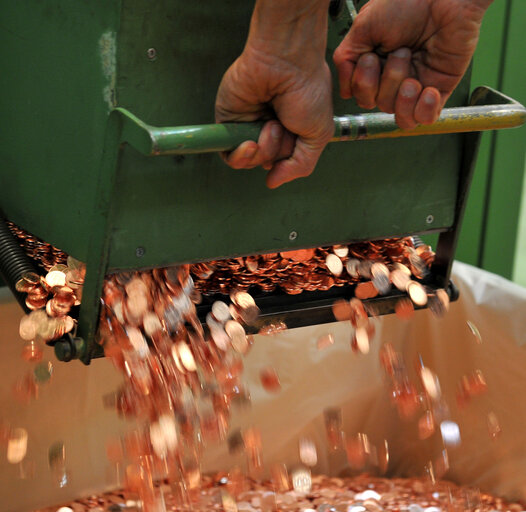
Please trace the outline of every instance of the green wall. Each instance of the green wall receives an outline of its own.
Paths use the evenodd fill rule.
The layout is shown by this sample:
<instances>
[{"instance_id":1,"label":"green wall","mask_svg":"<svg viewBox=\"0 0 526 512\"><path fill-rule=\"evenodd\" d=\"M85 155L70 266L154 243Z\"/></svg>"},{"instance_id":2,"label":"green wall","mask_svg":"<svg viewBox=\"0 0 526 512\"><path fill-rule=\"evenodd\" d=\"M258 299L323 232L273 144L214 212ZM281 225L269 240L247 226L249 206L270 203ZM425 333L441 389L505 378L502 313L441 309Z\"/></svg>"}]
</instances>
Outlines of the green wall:
<instances>
[{"instance_id":1,"label":"green wall","mask_svg":"<svg viewBox=\"0 0 526 512\"><path fill-rule=\"evenodd\" d=\"M526 126L519 129L484 134L475 175L468 203L456 259L469 263L512 279L517 251L519 216L520 212L526 147ZM526 66L524 62L524 28L526 24L526 2L522 0L496 0L488 11L483 24L480 42L475 56L472 82L473 86L486 85L496 88L521 102L526 104Z\"/></svg>"}]
</instances>

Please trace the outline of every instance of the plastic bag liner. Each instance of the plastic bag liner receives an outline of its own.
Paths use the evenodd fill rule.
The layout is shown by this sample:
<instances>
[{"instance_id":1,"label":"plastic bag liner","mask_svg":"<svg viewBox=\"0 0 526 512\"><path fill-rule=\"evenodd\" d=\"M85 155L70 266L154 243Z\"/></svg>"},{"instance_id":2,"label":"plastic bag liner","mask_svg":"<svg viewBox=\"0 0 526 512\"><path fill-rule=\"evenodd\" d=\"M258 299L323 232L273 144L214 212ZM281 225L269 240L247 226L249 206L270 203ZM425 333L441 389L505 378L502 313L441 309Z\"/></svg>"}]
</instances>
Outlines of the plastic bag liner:
<instances>
[{"instance_id":1,"label":"plastic bag liner","mask_svg":"<svg viewBox=\"0 0 526 512\"><path fill-rule=\"evenodd\" d=\"M401 421L392 403L377 354L382 343L390 342L405 355L409 372L416 382L414 359L420 353L425 365L438 374L443 394L451 406L451 418L459 424L462 442L458 448L449 450L450 470L444 477L458 483L471 485L511 499L526 499L526 308L526 290L502 278L461 263L454 263L453 278L462 295L443 318L437 320L428 310L419 312L408 322L391 316L376 321L377 332L368 354L354 354L350 346L350 327L345 323L329 324L283 332L275 336L259 336L245 360L245 380L252 397L252 406L234 411L230 432L253 424L261 428L265 469L275 462L285 462L290 469L299 464L298 442L301 437L310 437L317 445L318 463L313 472L337 475L347 470L345 458L332 455L327 448L323 412L326 407L341 407L344 429L347 435L364 432L375 445L387 439L390 449L389 476L423 475L425 463L439 455L442 448L439 435L425 441L418 440L416 421ZM133 427L133 423L118 420L114 410L103 409L102 396L116 390L121 377L108 360L95 360L88 368L76 362L63 364L55 361L51 349L45 349L44 357L54 362L53 382L42 387L39 399L26 405L13 401L11 391L13 383L31 367L19 358L23 343L18 337L18 323L22 313L9 294L0 299L0 388L1 420L14 427L25 427L29 432L27 468L34 466L34 478L20 479L20 468L0 458L0 512L20 512L60 503L122 485L106 458L105 443L109 435L118 435ZM487 393L476 398L464 409L457 409L455 395L460 377L477 369L483 372L489 388ZM245 466L244 455L230 455L225 442L207 447L202 471L224 470L235 465ZM66 464L70 477L66 486L59 488L50 476L47 458L49 447L56 442L63 442L66 450ZM264 391L259 380L259 371L266 366L274 366L280 377L282 390L275 394ZM488 433L487 416L490 411L497 416L503 433L494 441ZM328 333L334 334L335 343L322 351L317 348L317 338ZM469 319L480 331L483 343L478 344L467 323Z\"/></svg>"}]
</instances>

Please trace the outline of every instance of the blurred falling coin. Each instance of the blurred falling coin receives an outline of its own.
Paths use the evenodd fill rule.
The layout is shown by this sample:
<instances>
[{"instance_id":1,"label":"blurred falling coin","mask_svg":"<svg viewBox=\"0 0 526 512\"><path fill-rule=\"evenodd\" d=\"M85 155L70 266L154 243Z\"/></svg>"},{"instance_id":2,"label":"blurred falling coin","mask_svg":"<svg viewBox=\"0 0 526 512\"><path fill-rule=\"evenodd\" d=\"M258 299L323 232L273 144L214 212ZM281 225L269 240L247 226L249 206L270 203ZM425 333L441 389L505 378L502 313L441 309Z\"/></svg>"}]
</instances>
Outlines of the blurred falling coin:
<instances>
[{"instance_id":1,"label":"blurred falling coin","mask_svg":"<svg viewBox=\"0 0 526 512\"><path fill-rule=\"evenodd\" d=\"M343 264L341 260L337 255L333 254L328 254L326 258L325 263L330 272L334 275L337 276L341 275L341 274L343 270Z\"/></svg>"},{"instance_id":2,"label":"blurred falling coin","mask_svg":"<svg viewBox=\"0 0 526 512\"><path fill-rule=\"evenodd\" d=\"M404 298L400 298L395 305L395 313L397 317L403 320L408 320L414 316L414 308L413 304L410 299Z\"/></svg>"},{"instance_id":3,"label":"blurred falling coin","mask_svg":"<svg viewBox=\"0 0 526 512\"><path fill-rule=\"evenodd\" d=\"M378 294L378 290L371 281L364 281L366 282L361 282L356 285L355 291L355 295L357 299L363 300L376 297Z\"/></svg>"},{"instance_id":4,"label":"blurred falling coin","mask_svg":"<svg viewBox=\"0 0 526 512\"><path fill-rule=\"evenodd\" d=\"M498 419L495 413L491 411L488 415L487 420L488 431L491 438L495 439L501 434L502 430Z\"/></svg>"},{"instance_id":5,"label":"blurred falling coin","mask_svg":"<svg viewBox=\"0 0 526 512\"><path fill-rule=\"evenodd\" d=\"M310 492L312 487L312 479L310 470L303 468L297 468L291 473L291 477L293 489L297 492L306 494Z\"/></svg>"},{"instance_id":6,"label":"blurred falling coin","mask_svg":"<svg viewBox=\"0 0 526 512\"><path fill-rule=\"evenodd\" d=\"M315 253L315 248L305 249L293 251L280 252L281 257L285 258L290 259L297 262L303 262L308 261L313 257Z\"/></svg>"},{"instance_id":7,"label":"blurred falling coin","mask_svg":"<svg viewBox=\"0 0 526 512\"><path fill-rule=\"evenodd\" d=\"M39 384L47 383L51 378L53 371L53 367L52 363L48 361L49 362L44 362L38 363L35 367L33 371L35 381Z\"/></svg>"},{"instance_id":8,"label":"blurred falling coin","mask_svg":"<svg viewBox=\"0 0 526 512\"><path fill-rule=\"evenodd\" d=\"M389 463L389 448L387 440L384 440L377 449L378 465L379 470L381 474L385 474L387 471Z\"/></svg>"},{"instance_id":9,"label":"blurred falling coin","mask_svg":"<svg viewBox=\"0 0 526 512\"><path fill-rule=\"evenodd\" d=\"M359 327L355 331L354 338L356 341L357 350L363 354L369 353L370 345L369 340L369 336L366 328Z\"/></svg>"},{"instance_id":10,"label":"blurred falling coin","mask_svg":"<svg viewBox=\"0 0 526 512\"><path fill-rule=\"evenodd\" d=\"M274 464L270 467L271 481L276 492L285 492L289 490L290 486L288 473L286 465L282 463Z\"/></svg>"},{"instance_id":11,"label":"blurred falling coin","mask_svg":"<svg viewBox=\"0 0 526 512\"><path fill-rule=\"evenodd\" d=\"M245 330L242 325L238 322L234 320L228 320L225 325L225 332L230 338L233 349L238 353L243 354L247 351L248 347L248 342Z\"/></svg>"},{"instance_id":12,"label":"blurred falling coin","mask_svg":"<svg viewBox=\"0 0 526 512\"><path fill-rule=\"evenodd\" d=\"M410 274L406 274L406 273L399 269L394 269L390 275L390 279L393 285L399 290L406 292L408 284L411 280Z\"/></svg>"},{"instance_id":13,"label":"blurred falling coin","mask_svg":"<svg viewBox=\"0 0 526 512\"><path fill-rule=\"evenodd\" d=\"M230 311L228 306L225 302L221 301L215 301L212 306L212 313L215 318L219 322L224 323L228 321L231 317Z\"/></svg>"},{"instance_id":14,"label":"blurred falling coin","mask_svg":"<svg viewBox=\"0 0 526 512\"><path fill-rule=\"evenodd\" d=\"M352 314L352 310L348 300L340 299L333 303L332 307L332 311L334 316L337 321L346 321L350 319Z\"/></svg>"},{"instance_id":15,"label":"blurred falling coin","mask_svg":"<svg viewBox=\"0 0 526 512\"><path fill-rule=\"evenodd\" d=\"M191 350L187 344L183 341L178 343L177 344L177 352L181 363L187 371L194 372L197 368L195 360Z\"/></svg>"},{"instance_id":16,"label":"blurred falling coin","mask_svg":"<svg viewBox=\"0 0 526 512\"><path fill-rule=\"evenodd\" d=\"M374 263L371 267L372 282L375 287L381 295L386 295L389 291L391 286L390 281L390 273L388 268L385 264L381 263Z\"/></svg>"},{"instance_id":17,"label":"blurred falling coin","mask_svg":"<svg viewBox=\"0 0 526 512\"><path fill-rule=\"evenodd\" d=\"M418 426L419 439L423 440L429 438L433 434L435 430L435 426L433 414L430 410L426 410L422 417L419 419Z\"/></svg>"},{"instance_id":18,"label":"blurred falling coin","mask_svg":"<svg viewBox=\"0 0 526 512\"><path fill-rule=\"evenodd\" d=\"M7 459L9 463L13 464L17 464L21 462L25 457L27 452L28 436L28 431L24 428L15 428L11 430L7 446Z\"/></svg>"},{"instance_id":19,"label":"blurred falling coin","mask_svg":"<svg viewBox=\"0 0 526 512\"><path fill-rule=\"evenodd\" d=\"M478 329L474 323L469 320L468 319L467 324L468 326L474 336L477 343L480 344L482 343L482 338L480 333Z\"/></svg>"},{"instance_id":20,"label":"blurred falling coin","mask_svg":"<svg viewBox=\"0 0 526 512\"><path fill-rule=\"evenodd\" d=\"M441 397L441 392L440 385L438 380L438 376L427 367L422 367L420 370L420 377L423 386L428 396L433 400L437 400Z\"/></svg>"},{"instance_id":21,"label":"blurred falling coin","mask_svg":"<svg viewBox=\"0 0 526 512\"><path fill-rule=\"evenodd\" d=\"M332 247L334 254L340 258L344 258L348 255L349 251L349 248L345 245L336 245Z\"/></svg>"},{"instance_id":22,"label":"blurred falling coin","mask_svg":"<svg viewBox=\"0 0 526 512\"><path fill-rule=\"evenodd\" d=\"M276 371L271 367L266 367L260 371L260 380L264 389L269 392L275 393L281 390L281 385L279 377Z\"/></svg>"},{"instance_id":23,"label":"blurred falling coin","mask_svg":"<svg viewBox=\"0 0 526 512\"><path fill-rule=\"evenodd\" d=\"M460 430L458 424L452 421L447 420L440 423L440 429L442 436L443 441L446 446L457 446L461 443Z\"/></svg>"},{"instance_id":24,"label":"blurred falling coin","mask_svg":"<svg viewBox=\"0 0 526 512\"><path fill-rule=\"evenodd\" d=\"M314 467L317 463L318 459L316 447L313 441L307 438L301 438L299 442L299 456L301 461L307 466Z\"/></svg>"},{"instance_id":25,"label":"blurred falling coin","mask_svg":"<svg viewBox=\"0 0 526 512\"><path fill-rule=\"evenodd\" d=\"M24 344L21 355L22 359L28 362L37 362L41 360L43 356L43 351L37 343L33 341L31 341Z\"/></svg>"},{"instance_id":26,"label":"blurred falling coin","mask_svg":"<svg viewBox=\"0 0 526 512\"><path fill-rule=\"evenodd\" d=\"M360 262L361 261L355 258L349 258L346 263L345 266L347 273L353 278L358 278L358 266Z\"/></svg>"},{"instance_id":27,"label":"blurred falling coin","mask_svg":"<svg viewBox=\"0 0 526 512\"><path fill-rule=\"evenodd\" d=\"M325 349L334 344L334 336L330 333L328 333L318 338L317 343L317 350L321 350Z\"/></svg>"},{"instance_id":28,"label":"blurred falling coin","mask_svg":"<svg viewBox=\"0 0 526 512\"><path fill-rule=\"evenodd\" d=\"M31 341L35 339L36 333L36 327L32 319L28 314L21 319L19 327L19 334L22 339L26 341Z\"/></svg>"},{"instance_id":29,"label":"blurred falling coin","mask_svg":"<svg viewBox=\"0 0 526 512\"><path fill-rule=\"evenodd\" d=\"M407 286L407 292L413 303L419 306L426 306L428 299L427 294L423 286L419 283L415 281L410 281Z\"/></svg>"},{"instance_id":30,"label":"blurred falling coin","mask_svg":"<svg viewBox=\"0 0 526 512\"><path fill-rule=\"evenodd\" d=\"M51 288L58 286L65 286L66 282L66 276L64 272L59 270L53 270L46 275L45 280L46 284Z\"/></svg>"}]
</instances>

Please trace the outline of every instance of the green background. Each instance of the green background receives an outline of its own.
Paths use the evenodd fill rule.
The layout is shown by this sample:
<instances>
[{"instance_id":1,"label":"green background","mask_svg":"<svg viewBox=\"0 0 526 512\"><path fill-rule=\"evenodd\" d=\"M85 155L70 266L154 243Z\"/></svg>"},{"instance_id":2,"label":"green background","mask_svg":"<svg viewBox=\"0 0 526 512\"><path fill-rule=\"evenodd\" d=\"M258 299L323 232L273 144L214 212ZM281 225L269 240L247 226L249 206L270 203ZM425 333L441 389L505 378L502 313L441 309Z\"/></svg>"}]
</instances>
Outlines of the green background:
<instances>
[{"instance_id":1,"label":"green background","mask_svg":"<svg viewBox=\"0 0 526 512\"><path fill-rule=\"evenodd\" d=\"M514 280L526 286L526 208L521 208L521 200L525 201L526 194L523 190L526 144L526 126L519 129L484 134L476 170L469 198L456 258ZM526 100L526 67L524 63L524 28L526 24L526 2L522 0L500 0L494 2L485 16L479 45L475 56L472 79L473 86L485 84L495 88L524 104Z\"/></svg>"}]
</instances>

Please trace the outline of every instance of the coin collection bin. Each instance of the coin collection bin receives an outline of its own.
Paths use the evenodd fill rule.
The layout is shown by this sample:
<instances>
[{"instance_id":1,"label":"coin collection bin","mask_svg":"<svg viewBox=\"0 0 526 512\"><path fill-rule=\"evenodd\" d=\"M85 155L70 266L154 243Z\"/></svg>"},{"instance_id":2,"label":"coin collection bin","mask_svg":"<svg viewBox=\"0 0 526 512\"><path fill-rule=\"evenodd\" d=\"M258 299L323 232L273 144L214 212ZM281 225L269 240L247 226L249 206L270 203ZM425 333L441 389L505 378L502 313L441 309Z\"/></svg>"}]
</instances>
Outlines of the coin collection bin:
<instances>
[{"instance_id":1,"label":"coin collection bin","mask_svg":"<svg viewBox=\"0 0 526 512\"><path fill-rule=\"evenodd\" d=\"M490 89L479 89L469 101L469 75L458 87L435 127L421 127L406 133L397 129L392 115L362 112L352 101L342 101L334 90L335 142L327 146L313 175L271 191L264 186L264 171L231 171L215 153L257 136L259 125L213 125L214 98L223 73L244 48L253 2L205 0L201 2L128 0L50 1L43 3L20 0L4 6L4 29L0 29L3 52L2 118L4 122L0 155L4 164L0 173L0 207L5 218L87 264L87 274L77 336L86 342L79 357L87 364L98 348L93 342L97 326L103 277L112 272L343 243L425 233L441 233L431 283L446 288L479 137L474 131L515 126L524 122L525 108ZM269 315L294 309L295 325L327 321L327 306L334 298L330 291L324 296L265 298ZM352 19L345 10L329 20L328 61ZM318 315L308 304L314 300L326 312Z\"/></svg>"}]
</instances>

